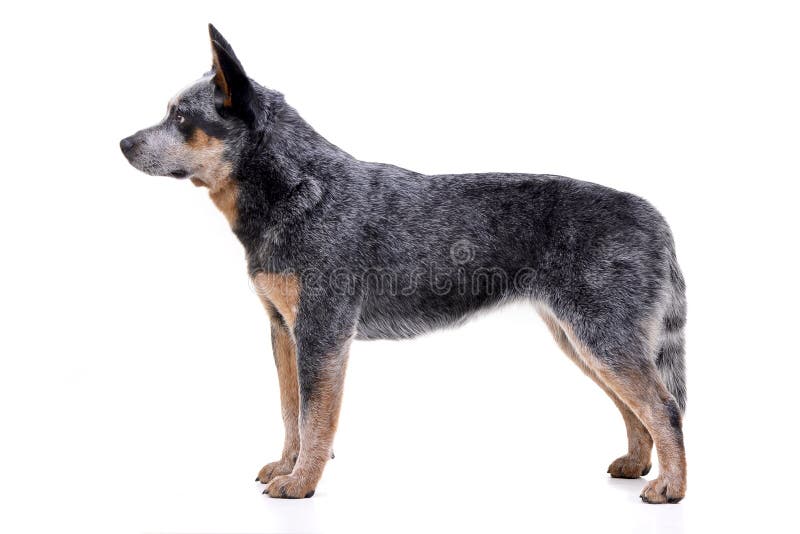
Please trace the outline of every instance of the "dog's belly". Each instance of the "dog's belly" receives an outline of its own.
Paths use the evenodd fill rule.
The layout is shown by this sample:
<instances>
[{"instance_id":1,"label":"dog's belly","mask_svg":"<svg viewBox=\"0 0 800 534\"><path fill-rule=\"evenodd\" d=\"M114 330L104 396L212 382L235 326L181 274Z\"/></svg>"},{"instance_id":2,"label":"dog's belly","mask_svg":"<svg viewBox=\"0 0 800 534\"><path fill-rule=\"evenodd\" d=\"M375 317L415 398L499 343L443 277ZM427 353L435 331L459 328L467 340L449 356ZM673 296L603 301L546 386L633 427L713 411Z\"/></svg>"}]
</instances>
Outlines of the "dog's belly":
<instances>
[{"instance_id":1,"label":"dog's belly","mask_svg":"<svg viewBox=\"0 0 800 534\"><path fill-rule=\"evenodd\" d=\"M419 294L406 297L395 296L367 300L362 307L356 330L356 339L400 339L413 337L443 328L458 326L480 311L495 305L505 299L482 297L465 299L458 296L440 296L436 299L420 298Z\"/></svg>"},{"instance_id":2,"label":"dog's belly","mask_svg":"<svg viewBox=\"0 0 800 534\"><path fill-rule=\"evenodd\" d=\"M358 322L356 333L356 339L402 339L415 337L437 329L456 326L466 321L471 314L467 314L459 316L443 316L436 318L413 316L390 316L382 315L361 316Z\"/></svg>"}]
</instances>

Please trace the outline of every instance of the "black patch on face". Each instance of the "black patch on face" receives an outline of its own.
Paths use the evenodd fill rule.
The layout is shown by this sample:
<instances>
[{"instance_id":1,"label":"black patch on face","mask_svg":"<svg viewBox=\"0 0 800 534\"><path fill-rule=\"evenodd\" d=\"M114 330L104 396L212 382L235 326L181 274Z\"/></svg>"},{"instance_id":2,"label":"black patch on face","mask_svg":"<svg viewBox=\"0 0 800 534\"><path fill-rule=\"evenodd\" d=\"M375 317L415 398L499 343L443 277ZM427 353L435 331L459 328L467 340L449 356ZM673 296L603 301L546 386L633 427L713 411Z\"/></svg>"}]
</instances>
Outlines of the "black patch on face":
<instances>
[{"instance_id":1,"label":"black patch on face","mask_svg":"<svg viewBox=\"0 0 800 534\"><path fill-rule=\"evenodd\" d=\"M202 117L198 117L192 120L195 127L201 130L208 135L220 139L225 139L230 132L230 130L227 125L220 121L220 122L209 120Z\"/></svg>"},{"instance_id":2,"label":"black patch on face","mask_svg":"<svg viewBox=\"0 0 800 534\"><path fill-rule=\"evenodd\" d=\"M216 121L208 119L199 113L178 108L171 113L171 118L175 123L179 131L187 142L193 137L197 129L201 130L209 136L222 140L228 136L231 130L222 120ZM179 123L178 116L183 117L183 121Z\"/></svg>"}]
</instances>

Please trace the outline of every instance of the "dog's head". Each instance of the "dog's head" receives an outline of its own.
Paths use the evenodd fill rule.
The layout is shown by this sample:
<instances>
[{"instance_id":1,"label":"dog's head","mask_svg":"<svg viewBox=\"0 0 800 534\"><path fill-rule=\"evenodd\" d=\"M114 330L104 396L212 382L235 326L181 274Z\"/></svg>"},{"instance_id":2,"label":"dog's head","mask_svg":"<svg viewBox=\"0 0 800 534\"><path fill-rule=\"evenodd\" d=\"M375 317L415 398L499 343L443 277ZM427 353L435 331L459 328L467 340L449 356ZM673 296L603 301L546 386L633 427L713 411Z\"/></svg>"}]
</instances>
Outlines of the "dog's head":
<instances>
[{"instance_id":1,"label":"dog's head","mask_svg":"<svg viewBox=\"0 0 800 534\"><path fill-rule=\"evenodd\" d=\"M268 108L280 99L280 95L260 86L248 78L230 45L213 26L209 25L212 53L212 70L170 100L166 115L161 122L127 137L120 142L122 152L134 167L148 174L191 179L195 185L204 185L214 190L220 182L228 179L250 135L265 128Z\"/></svg>"}]
</instances>

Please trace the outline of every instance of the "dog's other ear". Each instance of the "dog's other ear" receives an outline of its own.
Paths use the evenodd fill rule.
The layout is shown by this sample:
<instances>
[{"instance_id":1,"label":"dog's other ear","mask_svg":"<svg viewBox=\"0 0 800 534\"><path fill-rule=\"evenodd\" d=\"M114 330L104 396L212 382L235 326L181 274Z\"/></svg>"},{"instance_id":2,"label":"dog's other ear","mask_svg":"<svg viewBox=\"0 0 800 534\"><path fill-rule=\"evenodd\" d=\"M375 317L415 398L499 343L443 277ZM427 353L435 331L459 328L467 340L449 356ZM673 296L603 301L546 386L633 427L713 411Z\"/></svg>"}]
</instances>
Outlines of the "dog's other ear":
<instances>
[{"instance_id":1,"label":"dog's other ear","mask_svg":"<svg viewBox=\"0 0 800 534\"><path fill-rule=\"evenodd\" d=\"M209 24L209 32L212 50L212 68L214 72L215 96L218 109L222 114L231 114L243 120L247 125L252 125L255 119L255 91L241 64L229 44L213 25Z\"/></svg>"}]
</instances>

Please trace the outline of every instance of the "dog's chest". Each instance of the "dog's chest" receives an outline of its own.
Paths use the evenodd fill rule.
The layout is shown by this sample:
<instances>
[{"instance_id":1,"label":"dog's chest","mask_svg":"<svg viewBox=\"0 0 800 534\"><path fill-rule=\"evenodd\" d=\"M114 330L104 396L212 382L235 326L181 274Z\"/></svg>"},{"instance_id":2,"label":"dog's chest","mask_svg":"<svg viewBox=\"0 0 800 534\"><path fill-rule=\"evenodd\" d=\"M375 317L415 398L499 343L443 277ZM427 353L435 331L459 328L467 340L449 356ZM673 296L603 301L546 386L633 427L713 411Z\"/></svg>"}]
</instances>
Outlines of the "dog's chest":
<instances>
[{"instance_id":1,"label":"dog's chest","mask_svg":"<svg viewBox=\"0 0 800 534\"><path fill-rule=\"evenodd\" d=\"M238 191L232 179L227 179L209 192L209 196L217 208L221 211L228 221L232 228L235 228L238 215L237 205Z\"/></svg>"}]
</instances>

